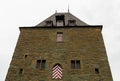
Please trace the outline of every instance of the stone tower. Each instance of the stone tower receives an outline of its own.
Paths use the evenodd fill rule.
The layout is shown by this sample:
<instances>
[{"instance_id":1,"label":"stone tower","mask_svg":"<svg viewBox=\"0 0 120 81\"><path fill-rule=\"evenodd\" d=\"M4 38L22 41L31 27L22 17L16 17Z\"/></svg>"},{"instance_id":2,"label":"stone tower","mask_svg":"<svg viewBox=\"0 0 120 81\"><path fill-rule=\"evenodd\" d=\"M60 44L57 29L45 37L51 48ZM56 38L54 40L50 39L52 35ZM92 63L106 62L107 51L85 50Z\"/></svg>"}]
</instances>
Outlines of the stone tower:
<instances>
[{"instance_id":1,"label":"stone tower","mask_svg":"<svg viewBox=\"0 0 120 81\"><path fill-rule=\"evenodd\" d=\"M5 81L113 81L109 65L108 60L103 41L101 32L102 28L102 25L89 25L80 20L70 13L66 13L56 13L49 17L45 20L37 25L33 27L20 27L20 34L12 60Z\"/></svg>"}]
</instances>

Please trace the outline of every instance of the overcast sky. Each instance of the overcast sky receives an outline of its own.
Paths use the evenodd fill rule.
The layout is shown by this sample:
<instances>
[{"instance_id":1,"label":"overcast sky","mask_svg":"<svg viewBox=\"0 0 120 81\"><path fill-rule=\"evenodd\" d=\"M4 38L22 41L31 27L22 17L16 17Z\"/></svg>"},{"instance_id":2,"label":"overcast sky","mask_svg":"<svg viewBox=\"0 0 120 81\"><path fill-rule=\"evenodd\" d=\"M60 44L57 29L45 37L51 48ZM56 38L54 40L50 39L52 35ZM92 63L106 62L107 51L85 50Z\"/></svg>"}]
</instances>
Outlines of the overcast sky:
<instances>
[{"instance_id":1,"label":"overcast sky","mask_svg":"<svg viewBox=\"0 0 120 81\"><path fill-rule=\"evenodd\" d=\"M19 33L19 27L24 26L32 26L36 25L48 17L55 13L56 9L58 13L59 12L67 12L68 10L68 4L69 6L70 12L77 17L90 25L103 25L102 35L103 35L104 40L108 57L109 63L111 68L112 74L114 81L120 81L120 0L0 0L0 81L4 81L13 55L16 44L18 39Z\"/></svg>"}]
</instances>

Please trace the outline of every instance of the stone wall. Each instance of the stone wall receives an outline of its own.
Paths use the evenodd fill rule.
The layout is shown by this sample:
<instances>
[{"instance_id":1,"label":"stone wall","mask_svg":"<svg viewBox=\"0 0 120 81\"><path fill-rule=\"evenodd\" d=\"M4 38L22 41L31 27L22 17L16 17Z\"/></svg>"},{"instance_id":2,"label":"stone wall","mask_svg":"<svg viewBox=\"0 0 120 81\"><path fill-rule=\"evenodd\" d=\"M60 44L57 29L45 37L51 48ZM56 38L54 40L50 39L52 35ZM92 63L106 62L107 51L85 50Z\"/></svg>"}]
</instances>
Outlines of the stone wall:
<instances>
[{"instance_id":1,"label":"stone wall","mask_svg":"<svg viewBox=\"0 0 120 81\"><path fill-rule=\"evenodd\" d=\"M110 70L106 53L102 37L101 33L101 29L96 27L81 27L61 28L29 28L25 27L27 28L20 28L20 34L16 47L10 66L6 79L6 81L59 81L57 80L52 79L52 69L54 65L58 63L61 64L61 65L63 69L63 79L59 80L62 81L112 81L112 78ZM38 69L36 67L36 61L41 59L42 61L42 59L46 60L46 67L44 70ZM71 60L80 60L80 69L71 69ZM57 32L63 32L63 41L61 42L57 42L56 40ZM96 67L99 71L99 73L97 74L95 73L95 69ZM20 69L23 69L22 74L20 74Z\"/></svg>"}]
</instances>

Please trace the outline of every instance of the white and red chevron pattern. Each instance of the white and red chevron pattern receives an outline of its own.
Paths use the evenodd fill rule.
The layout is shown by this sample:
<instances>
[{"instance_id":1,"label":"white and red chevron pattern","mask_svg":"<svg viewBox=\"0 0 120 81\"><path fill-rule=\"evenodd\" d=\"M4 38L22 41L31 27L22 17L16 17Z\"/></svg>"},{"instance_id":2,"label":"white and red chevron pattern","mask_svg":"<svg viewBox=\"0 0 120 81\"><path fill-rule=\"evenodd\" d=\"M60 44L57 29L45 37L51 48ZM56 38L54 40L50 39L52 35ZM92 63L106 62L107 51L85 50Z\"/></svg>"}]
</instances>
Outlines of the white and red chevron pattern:
<instances>
[{"instance_id":1,"label":"white and red chevron pattern","mask_svg":"<svg viewBox=\"0 0 120 81\"><path fill-rule=\"evenodd\" d=\"M52 73L52 79L62 79L63 75L62 74L62 70L63 70L61 66L57 64L57 65L54 66L52 70L53 70Z\"/></svg>"}]
</instances>

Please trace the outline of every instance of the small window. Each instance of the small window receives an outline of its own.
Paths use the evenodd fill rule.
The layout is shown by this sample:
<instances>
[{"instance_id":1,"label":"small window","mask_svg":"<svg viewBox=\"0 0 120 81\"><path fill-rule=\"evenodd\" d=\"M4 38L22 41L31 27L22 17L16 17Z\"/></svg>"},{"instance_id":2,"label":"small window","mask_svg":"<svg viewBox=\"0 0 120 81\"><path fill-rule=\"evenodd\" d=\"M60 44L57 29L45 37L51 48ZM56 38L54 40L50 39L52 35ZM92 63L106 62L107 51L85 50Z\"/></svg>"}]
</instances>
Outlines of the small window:
<instances>
[{"instance_id":1,"label":"small window","mask_svg":"<svg viewBox=\"0 0 120 81\"><path fill-rule=\"evenodd\" d=\"M80 60L77 60L76 63L76 69L80 69Z\"/></svg>"},{"instance_id":2,"label":"small window","mask_svg":"<svg viewBox=\"0 0 120 81\"><path fill-rule=\"evenodd\" d=\"M46 65L46 60L42 60L41 69L45 69Z\"/></svg>"},{"instance_id":3,"label":"small window","mask_svg":"<svg viewBox=\"0 0 120 81\"><path fill-rule=\"evenodd\" d=\"M19 72L20 76L23 72L23 69L20 69Z\"/></svg>"},{"instance_id":4,"label":"small window","mask_svg":"<svg viewBox=\"0 0 120 81\"><path fill-rule=\"evenodd\" d=\"M95 68L95 74L99 74L99 69L97 68Z\"/></svg>"},{"instance_id":5,"label":"small window","mask_svg":"<svg viewBox=\"0 0 120 81\"><path fill-rule=\"evenodd\" d=\"M80 60L71 60L71 69L80 69Z\"/></svg>"},{"instance_id":6,"label":"small window","mask_svg":"<svg viewBox=\"0 0 120 81\"><path fill-rule=\"evenodd\" d=\"M53 26L53 21L46 21L46 26Z\"/></svg>"},{"instance_id":7,"label":"small window","mask_svg":"<svg viewBox=\"0 0 120 81\"><path fill-rule=\"evenodd\" d=\"M63 40L63 32L57 32L57 42L62 42Z\"/></svg>"},{"instance_id":8,"label":"small window","mask_svg":"<svg viewBox=\"0 0 120 81\"><path fill-rule=\"evenodd\" d=\"M76 21L74 20L68 20L68 25L71 26L75 26L76 25Z\"/></svg>"},{"instance_id":9,"label":"small window","mask_svg":"<svg viewBox=\"0 0 120 81\"><path fill-rule=\"evenodd\" d=\"M65 22L64 21L64 15L60 15L56 16L56 25L59 26L64 26Z\"/></svg>"},{"instance_id":10,"label":"small window","mask_svg":"<svg viewBox=\"0 0 120 81\"><path fill-rule=\"evenodd\" d=\"M71 60L71 69L75 69L75 60Z\"/></svg>"},{"instance_id":11,"label":"small window","mask_svg":"<svg viewBox=\"0 0 120 81\"><path fill-rule=\"evenodd\" d=\"M26 58L29 56L27 55L23 56Z\"/></svg>"},{"instance_id":12,"label":"small window","mask_svg":"<svg viewBox=\"0 0 120 81\"><path fill-rule=\"evenodd\" d=\"M41 60L37 60L36 68L39 68L40 70L41 64Z\"/></svg>"},{"instance_id":13,"label":"small window","mask_svg":"<svg viewBox=\"0 0 120 81\"><path fill-rule=\"evenodd\" d=\"M41 69L45 69L46 65L46 60L37 60L36 67L36 68Z\"/></svg>"}]
</instances>

